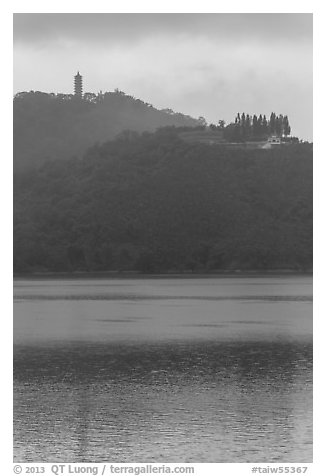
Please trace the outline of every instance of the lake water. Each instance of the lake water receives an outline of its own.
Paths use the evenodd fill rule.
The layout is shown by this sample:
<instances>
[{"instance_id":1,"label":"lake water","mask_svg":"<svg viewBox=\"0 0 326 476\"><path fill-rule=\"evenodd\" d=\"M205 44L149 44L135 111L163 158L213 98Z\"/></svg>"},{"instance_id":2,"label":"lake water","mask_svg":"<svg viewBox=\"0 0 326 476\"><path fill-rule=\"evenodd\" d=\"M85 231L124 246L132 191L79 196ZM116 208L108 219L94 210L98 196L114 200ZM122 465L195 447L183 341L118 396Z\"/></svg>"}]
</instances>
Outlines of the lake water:
<instances>
[{"instance_id":1,"label":"lake water","mask_svg":"<svg viewBox=\"0 0 326 476\"><path fill-rule=\"evenodd\" d=\"M14 460L18 462L236 462L312 462L312 278L308 276L232 277L174 279L144 279L14 280Z\"/></svg>"}]
</instances>

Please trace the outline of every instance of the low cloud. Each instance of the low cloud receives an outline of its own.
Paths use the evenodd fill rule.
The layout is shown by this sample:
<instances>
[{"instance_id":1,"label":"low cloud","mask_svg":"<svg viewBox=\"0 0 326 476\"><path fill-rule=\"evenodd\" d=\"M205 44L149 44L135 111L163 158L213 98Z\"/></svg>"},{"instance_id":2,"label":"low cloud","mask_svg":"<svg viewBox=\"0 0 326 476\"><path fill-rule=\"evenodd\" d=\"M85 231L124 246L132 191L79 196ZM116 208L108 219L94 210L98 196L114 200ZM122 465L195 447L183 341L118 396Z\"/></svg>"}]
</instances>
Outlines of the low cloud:
<instances>
[{"instance_id":1,"label":"low cloud","mask_svg":"<svg viewBox=\"0 0 326 476\"><path fill-rule=\"evenodd\" d=\"M294 133L304 138L312 139L312 38L311 25L312 15L302 14L233 15L207 14L146 14L109 15L75 14L15 14L14 90L38 90L58 92L72 92L72 78L78 69L83 74L85 91L112 90L117 87L158 107L167 107L197 117L202 114L210 123L222 118L230 122L238 111L268 114L272 111L289 115Z\"/></svg>"},{"instance_id":2,"label":"low cloud","mask_svg":"<svg viewBox=\"0 0 326 476\"><path fill-rule=\"evenodd\" d=\"M312 14L277 14L273 13L265 14L218 14L214 13L146 14L91 14L87 13L55 14L34 13L32 14L14 14L14 41L35 44L59 41L63 38L95 43L99 42L126 43L137 41L150 36L167 36L179 34L194 36L206 37L216 41L220 41L226 38L235 42L241 40L258 39L262 41L303 41L311 39L312 33Z\"/></svg>"}]
</instances>

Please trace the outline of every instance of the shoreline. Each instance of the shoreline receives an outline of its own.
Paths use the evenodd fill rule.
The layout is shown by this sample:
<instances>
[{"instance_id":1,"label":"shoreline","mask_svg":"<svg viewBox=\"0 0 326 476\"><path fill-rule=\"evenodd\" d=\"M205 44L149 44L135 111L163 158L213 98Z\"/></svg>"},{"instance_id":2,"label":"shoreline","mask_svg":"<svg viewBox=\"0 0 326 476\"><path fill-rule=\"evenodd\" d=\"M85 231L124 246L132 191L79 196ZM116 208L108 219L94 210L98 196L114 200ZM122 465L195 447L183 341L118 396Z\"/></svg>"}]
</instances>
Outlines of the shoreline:
<instances>
[{"instance_id":1,"label":"shoreline","mask_svg":"<svg viewBox=\"0 0 326 476\"><path fill-rule=\"evenodd\" d=\"M46 272L16 273L13 274L13 280L20 279L96 279L147 279L183 279L200 278L204 279L209 278L232 277L243 277L254 276L258 277L269 276L278 276L282 275L287 276L313 276L313 270L270 269L264 270L215 270L211 272L204 272L168 272L146 273L135 271L114 271L92 272L85 271L65 272Z\"/></svg>"}]
</instances>

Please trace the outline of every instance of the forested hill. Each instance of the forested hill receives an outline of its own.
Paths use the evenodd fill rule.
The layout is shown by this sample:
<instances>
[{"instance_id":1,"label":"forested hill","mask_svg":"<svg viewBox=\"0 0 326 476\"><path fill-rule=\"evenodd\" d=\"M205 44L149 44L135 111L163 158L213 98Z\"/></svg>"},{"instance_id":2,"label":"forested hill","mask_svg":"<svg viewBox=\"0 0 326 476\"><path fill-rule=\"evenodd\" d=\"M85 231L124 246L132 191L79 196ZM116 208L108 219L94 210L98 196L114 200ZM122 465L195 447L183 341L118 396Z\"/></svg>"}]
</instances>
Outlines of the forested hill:
<instances>
[{"instance_id":1,"label":"forested hill","mask_svg":"<svg viewBox=\"0 0 326 476\"><path fill-rule=\"evenodd\" d=\"M76 159L49 162L38 168L15 174L14 221L14 272L53 271L92 271L133 270L145 272L226 270L231 269L280 269L307 270L312 268L312 144L293 144L283 148L268 150L229 150L220 146L185 143L175 133L164 129L156 133L118 139L90 149L82 160Z\"/></svg>"},{"instance_id":2,"label":"forested hill","mask_svg":"<svg viewBox=\"0 0 326 476\"><path fill-rule=\"evenodd\" d=\"M13 106L14 132L14 166L15 170L28 167L30 165L38 165L50 159L66 159L83 154L92 145L97 142L104 142L115 137L119 133L125 130L131 130L140 132L151 131L163 126L196 126L200 123L191 117L176 113L169 109L163 110L156 109L151 105L127 95L120 91L96 95L88 93L81 99L73 95L50 94L39 92L24 92L16 94Z\"/></svg>"}]
</instances>

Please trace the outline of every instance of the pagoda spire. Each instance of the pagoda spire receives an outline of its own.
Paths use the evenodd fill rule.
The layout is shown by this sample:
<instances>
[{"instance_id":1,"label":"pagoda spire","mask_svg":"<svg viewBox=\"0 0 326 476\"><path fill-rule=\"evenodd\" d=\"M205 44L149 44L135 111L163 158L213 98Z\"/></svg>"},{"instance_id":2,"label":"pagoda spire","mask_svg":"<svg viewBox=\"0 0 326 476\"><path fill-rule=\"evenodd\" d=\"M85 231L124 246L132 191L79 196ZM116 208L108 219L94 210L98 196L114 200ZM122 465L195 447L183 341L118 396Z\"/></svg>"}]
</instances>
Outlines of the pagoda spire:
<instances>
[{"instance_id":1,"label":"pagoda spire","mask_svg":"<svg viewBox=\"0 0 326 476\"><path fill-rule=\"evenodd\" d=\"M78 71L76 75L74 77L74 92L75 96L82 98L83 94L83 78Z\"/></svg>"}]
</instances>

